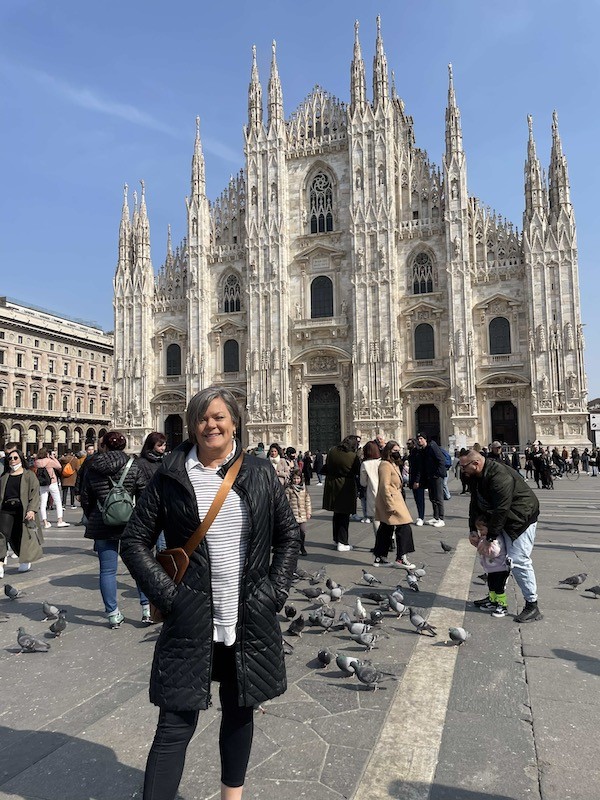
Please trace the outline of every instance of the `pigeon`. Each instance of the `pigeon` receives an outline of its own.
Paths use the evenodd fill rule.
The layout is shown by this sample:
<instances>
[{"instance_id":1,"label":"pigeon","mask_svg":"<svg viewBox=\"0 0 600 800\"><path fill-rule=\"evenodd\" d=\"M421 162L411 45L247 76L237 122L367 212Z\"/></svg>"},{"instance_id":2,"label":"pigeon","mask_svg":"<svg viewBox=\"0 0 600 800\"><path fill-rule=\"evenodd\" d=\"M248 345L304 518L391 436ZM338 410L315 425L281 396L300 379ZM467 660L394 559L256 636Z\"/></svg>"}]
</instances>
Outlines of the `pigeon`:
<instances>
[{"instance_id":1,"label":"pigeon","mask_svg":"<svg viewBox=\"0 0 600 800\"><path fill-rule=\"evenodd\" d=\"M316 584L323 580L326 576L326 569L324 565L321 568L310 576L311 585ZM314 584L313 583L314 580Z\"/></svg>"},{"instance_id":2,"label":"pigeon","mask_svg":"<svg viewBox=\"0 0 600 800\"><path fill-rule=\"evenodd\" d=\"M329 593L324 592L320 594L315 598L315 603L321 605L325 605L331 602L331 598L329 594Z\"/></svg>"},{"instance_id":3,"label":"pigeon","mask_svg":"<svg viewBox=\"0 0 600 800\"><path fill-rule=\"evenodd\" d=\"M292 620L287 630L287 634L295 636L301 637L303 628L305 627L305 620L302 614L300 616Z\"/></svg>"},{"instance_id":4,"label":"pigeon","mask_svg":"<svg viewBox=\"0 0 600 800\"><path fill-rule=\"evenodd\" d=\"M334 619L336 614L335 610L331 606L323 605L319 610L322 616L329 617L333 619Z\"/></svg>"},{"instance_id":5,"label":"pigeon","mask_svg":"<svg viewBox=\"0 0 600 800\"><path fill-rule=\"evenodd\" d=\"M385 634L379 633L366 632L356 635L352 635L352 639L358 643L364 645L369 652L381 638L388 638Z\"/></svg>"},{"instance_id":6,"label":"pigeon","mask_svg":"<svg viewBox=\"0 0 600 800\"><path fill-rule=\"evenodd\" d=\"M338 584L332 579L329 576L326 581L326 588L330 591L336 588L338 588Z\"/></svg>"},{"instance_id":7,"label":"pigeon","mask_svg":"<svg viewBox=\"0 0 600 800\"><path fill-rule=\"evenodd\" d=\"M376 583L381 585L381 581L372 574L363 569L362 571L363 575L362 575L364 582L370 586Z\"/></svg>"},{"instance_id":8,"label":"pigeon","mask_svg":"<svg viewBox=\"0 0 600 800\"><path fill-rule=\"evenodd\" d=\"M293 619L297 614L297 610L293 604L286 604L284 608L284 613L287 619Z\"/></svg>"},{"instance_id":9,"label":"pigeon","mask_svg":"<svg viewBox=\"0 0 600 800\"><path fill-rule=\"evenodd\" d=\"M559 581L559 584L562 584L570 586L574 589L578 586L585 582L587 578L587 573L579 573L579 574L571 576Z\"/></svg>"},{"instance_id":10,"label":"pigeon","mask_svg":"<svg viewBox=\"0 0 600 800\"><path fill-rule=\"evenodd\" d=\"M305 570L301 568L297 568L293 575L296 580L305 580L310 579L311 575L310 573L309 573Z\"/></svg>"},{"instance_id":11,"label":"pigeon","mask_svg":"<svg viewBox=\"0 0 600 800\"><path fill-rule=\"evenodd\" d=\"M425 564L422 564L422 567L420 568L415 569L411 571L417 578L421 579L421 578L426 576Z\"/></svg>"},{"instance_id":12,"label":"pigeon","mask_svg":"<svg viewBox=\"0 0 600 800\"><path fill-rule=\"evenodd\" d=\"M60 610L58 614L58 618L53 624L49 626L50 631L54 633L55 637L60 637L62 633L66 630L67 624L66 618L67 610Z\"/></svg>"},{"instance_id":13,"label":"pigeon","mask_svg":"<svg viewBox=\"0 0 600 800\"><path fill-rule=\"evenodd\" d=\"M321 595L323 590L319 587L310 587L303 589L297 589L302 594L308 599L314 599Z\"/></svg>"},{"instance_id":14,"label":"pigeon","mask_svg":"<svg viewBox=\"0 0 600 800\"><path fill-rule=\"evenodd\" d=\"M391 609L397 613L399 619L406 610L406 606L393 595L389 596L389 602Z\"/></svg>"},{"instance_id":15,"label":"pigeon","mask_svg":"<svg viewBox=\"0 0 600 800\"><path fill-rule=\"evenodd\" d=\"M378 683L387 675L370 664L358 662L355 667L355 674L360 682L372 688L377 691Z\"/></svg>"},{"instance_id":16,"label":"pigeon","mask_svg":"<svg viewBox=\"0 0 600 800\"><path fill-rule=\"evenodd\" d=\"M407 582L408 586L411 590L415 592L419 592L418 579L412 574L408 573L406 577Z\"/></svg>"},{"instance_id":17,"label":"pigeon","mask_svg":"<svg viewBox=\"0 0 600 800\"><path fill-rule=\"evenodd\" d=\"M370 613L370 618L373 625L381 624L383 620L383 612L379 609L373 609Z\"/></svg>"},{"instance_id":18,"label":"pigeon","mask_svg":"<svg viewBox=\"0 0 600 800\"><path fill-rule=\"evenodd\" d=\"M389 597L386 597L385 599L380 602L379 607L382 612L385 612L390 610L390 602Z\"/></svg>"},{"instance_id":19,"label":"pigeon","mask_svg":"<svg viewBox=\"0 0 600 800\"><path fill-rule=\"evenodd\" d=\"M309 625L314 626L319 625L323 615L320 609L318 610L309 611L307 620Z\"/></svg>"},{"instance_id":20,"label":"pigeon","mask_svg":"<svg viewBox=\"0 0 600 800\"><path fill-rule=\"evenodd\" d=\"M44 601L42 605L42 609L45 617L42 621L54 620L58 619L59 609L55 606L51 604L46 601Z\"/></svg>"},{"instance_id":21,"label":"pigeon","mask_svg":"<svg viewBox=\"0 0 600 800\"><path fill-rule=\"evenodd\" d=\"M440 540L440 544L443 551L443 552L448 553L452 551L453 547L442 540Z\"/></svg>"},{"instance_id":22,"label":"pigeon","mask_svg":"<svg viewBox=\"0 0 600 800\"><path fill-rule=\"evenodd\" d=\"M330 593L331 599L335 601L340 600L343 595L345 591L344 587L337 585L331 589L330 588Z\"/></svg>"},{"instance_id":23,"label":"pigeon","mask_svg":"<svg viewBox=\"0 0 600 800\"><path fill-rule=\"evenodd\" d=\"M30 634L26 633L23 627L19 627L17 634L17 641L21 649L20 653L27 652L47 652L50 648L50 644Z\"/></svg>"},{"instance_id":24,"label":"pigeon","mask_svg":"<svg viewBox=\"0 0 600 800\"><path fill-rule=\"evenodd\" d=\"M362 595L364 599L365 598L373 601L379 603L386 599L386 595L380 592L370 592Z\"/></svg>"},{"instance_id":25,"label":"pigeon","mask_svg":"<svg viewBox=\"0 0 600 800\"><path fill-rule=\"evenodd\" d=\"M290 655L293 653L294 649L293 645L286 640L282 637L284 655Z\"/></svg>"},{"instance_id":26,"label":"pigeon","mask_svg":"<svg viewBox=\"0 0 600 800\"><path fill-rule=\"evenodd\" d=\"M363 621L367 619L368 615L359 597L357 597L355 607L355 617L359 620Z\"/></svg>"},{"instance_id":27,"label":"pigeon","mask_svg":"<svg viewBox=\"0 0 600 800\"><path fill-rule=\"evenodd\" d=\"M366 633L370 630L372 626L366 623L360 622L349 622L346 626L351 635L358 635L362 633Z\"/></svg>"},{"instance_id":28,"label":"pigeon","mask_svg":"<svg viewBox=\"0 0 600 800\"><path fill-rule=\"evenodd\" d=\"M392 595L397 601L402 602L404 601L404 595L401 589L400 585L398 585L396 589L392 594Z\"/></svg>"},{"instance_id":29,"label":"pigeon","mask_svg":"<svg viewBox=\"0 0 600 800\"><path fill-rule=\"evenodd\" d=\"M323 615L321 615L318 620L318 625L324 629L324 633L331 629L335 622L333 618Z\"/></svg>"},{"instance_id":30,"label":"pigeon","mask_svg":"<svg viewBox=\"0 0 600 800\"><path fill-rule=\"evenodd\" d=\"M341 670L345 677L349 677L355 673L355 669L358 659L344 654L336 654L336 664L340 670Z\"/></svg>"},{"instance_id":31,"label":"pigeon","mask_svg":"<svg viewBox=\"0 0 600 800\"><path fill-rule=\"evenodd\" d=\"M322 649L317 653L317 658L321 664L325 666L329 665L333 657L331 652L326 649Z\"/></svg>"},{"instance_id":32,"label":"pigeon","mask_svg":"<svg viewBox=\"0 0 600 800\"><path fill-rule=\"evenodd\" d=\"M5 584L4 588L4 592L7 597L11 600L15 600L21 597L25 594L23 591L16 588L9 584Z\"/></svg>"},{"instance_id":33,"label":"pigeon","mask_svg":"<svg viewBox=\"0 0 600 800\"><path fill-rule=\"evenodd\" d=\"M596 585L591 587L587 587L583 590L590 592L594 594L596 598L600 595L600 585Z\"/></svg>"},{"instance_id":34,"label":"pigeon","mask_svg":"<svg viewBox=\"0 0 600 800\"><path fill-rule=\"evenodd\" d=\"M471 633L470 633L461 627L449 627L449 637L453 643L458 646L462 645L467 639L471 637Z\"/></svg>"},{"instance_id":35,"label":"pigeon","mask_svg":"<svg viewBox=\"0 0 600 800\"><path fill-rule=\"evenodd\" d=\"M340 623L345 624L352 622L352 620L350 616L347 611L342 611L339 615L338 620Z\"/></svg>"},{"instance_id":36,"label":"pigeon","mask_svg":"<svg viewBox=\"0 0 600 800\"><path fill-rule=\"evenodd\" d=\"M416 628L418 633L421 634L425 631L429 632L433 636L437 635L435 626L430 625L425 619L412 608L409 608L410 620L411 624Z\"/></svg>"}]
</instances>

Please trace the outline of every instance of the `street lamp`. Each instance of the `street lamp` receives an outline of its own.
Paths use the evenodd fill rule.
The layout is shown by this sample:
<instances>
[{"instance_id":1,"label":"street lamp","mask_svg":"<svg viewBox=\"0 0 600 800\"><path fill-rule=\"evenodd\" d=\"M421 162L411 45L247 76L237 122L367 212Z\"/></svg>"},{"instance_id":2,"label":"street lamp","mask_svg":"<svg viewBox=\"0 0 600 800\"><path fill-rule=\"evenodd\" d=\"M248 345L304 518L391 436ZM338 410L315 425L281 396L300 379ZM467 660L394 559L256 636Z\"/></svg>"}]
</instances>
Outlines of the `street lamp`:
<instances>
[{"instance_id":1,"label":"street lamp","mask_svg":"<svg viewBox=\"0 0 600 800\"><path fill-rule=\"evenodd\" d=\"M70 426L70 423L74 422L75 420L68 411L67 414L59 417L59 421L62 423L65 423ZM70 427L67 426L67 434L65 438L65 449L69 450L72 443L69 441L70 435Z\"/></svg>"}]
</instances>

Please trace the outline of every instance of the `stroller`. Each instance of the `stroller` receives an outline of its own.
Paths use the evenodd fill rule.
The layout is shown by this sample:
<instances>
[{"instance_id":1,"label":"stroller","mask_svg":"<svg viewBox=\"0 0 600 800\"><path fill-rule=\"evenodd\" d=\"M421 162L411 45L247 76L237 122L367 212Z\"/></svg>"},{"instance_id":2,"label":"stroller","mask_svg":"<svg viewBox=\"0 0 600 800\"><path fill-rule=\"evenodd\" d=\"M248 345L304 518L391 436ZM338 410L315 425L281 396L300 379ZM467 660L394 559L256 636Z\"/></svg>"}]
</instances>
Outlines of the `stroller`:
<instances>
[{"instance_id":1,"label":"stroller","mask_svg":"<svg viewBox=\"0 0 600 800\"><path fill-rule=\"evenodd\" d=\"M550 490L550 489L554 489L554 482L552 472L552 465L548 462L545 459L542 463L540 470L540 477L542 488Z\"/></svg>"}]
</instances>

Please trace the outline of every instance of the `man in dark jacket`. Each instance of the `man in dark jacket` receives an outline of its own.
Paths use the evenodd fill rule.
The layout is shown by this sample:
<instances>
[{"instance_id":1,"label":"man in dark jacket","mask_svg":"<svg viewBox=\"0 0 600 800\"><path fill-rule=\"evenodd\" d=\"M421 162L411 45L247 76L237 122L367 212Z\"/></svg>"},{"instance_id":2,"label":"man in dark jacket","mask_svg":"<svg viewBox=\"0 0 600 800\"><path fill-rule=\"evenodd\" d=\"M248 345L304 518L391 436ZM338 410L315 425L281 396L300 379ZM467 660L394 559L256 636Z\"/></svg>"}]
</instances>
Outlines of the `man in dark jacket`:
<instances>
[{"instance_id":1,"label":"man in dark jacket","mask_svg":"<svg viewBox=\"0 0 600 800\"><path fill-rule=\"evenodd\" d=\"M469 514L469 531L475 531L476 518L484 514L488 521L487 540L492 542L502 535L515 579L525 598L525 607L515 618L516 622L523 623L541 619L542 615L538 608L536 579L531 558L539 513L539 500L522 477L510 467L493 459L486 459L474 450L470 450L459 458L461 471L469 477L471 492Z\"/></svg>"},{"instance_id":2,"label":"man in dark jacket","mask_svg":"<svg viewBox=\"0 0 600 800\"><path fill-rule=\"evenodd\" d=\"M326 469L326 478L323 497L323 509L333 511L333 539L338 551L348 551L353 548L348 541L348 532L350 517L356 510L357 487L356 479L360 471L360 462L357 453L361 438L357 436L348 436L339 444L330 449L327 456Z\"/></svg>"},{"instance_id":3,"label":"man in dark jacket","mask_svg":"<svg viewBox=\"0 0 600 800\"><path fill-rule=\"evenodd\" d=\"M417 434L417 445L423 449L423 458L422 462L423 474L419 476L418 484L425 486L428 490L433 509L433 518L428 520L428 524L438 527L445 527L444 514L443 481L447 473L445 462L445 457L441 449L433 439L428 442L426 434L422 432Z\"/></svg>"}]
</instances>

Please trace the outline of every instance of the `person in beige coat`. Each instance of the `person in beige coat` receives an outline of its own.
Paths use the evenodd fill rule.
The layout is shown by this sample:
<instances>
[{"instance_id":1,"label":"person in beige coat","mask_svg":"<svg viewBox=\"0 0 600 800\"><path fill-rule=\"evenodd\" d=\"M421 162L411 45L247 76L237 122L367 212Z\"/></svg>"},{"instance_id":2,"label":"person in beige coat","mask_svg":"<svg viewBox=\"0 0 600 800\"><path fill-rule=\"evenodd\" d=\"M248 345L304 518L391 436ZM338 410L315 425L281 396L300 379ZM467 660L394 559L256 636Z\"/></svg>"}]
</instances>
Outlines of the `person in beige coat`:
<instances>
[{"instance_id":1,"label":"person in beige coat","mask_svg":"<svg viewBox=\"0 0 600 800\"><path fill-rule=\"evenodd\" d=\"M394 532L396 537L396 566L414 570L414 566L408 558L406 554L414 552L411 524L412 518L404 500L401 470L401 453L399 443L392 440L387 443L382 451L379 469L379 481L375 506L375 519L380 522L374 550L374 566L388 564L387 556Z\"/></svg>"},{"instance_id":2,"label":"person in beige coat","mask_svg":"<svg viewBox=\"0 0 600 800\"><path fill-rule=\"evenodd\" d=\"M300 554L305 556L307 553L305 546L306 524L311 517L312 513L312 506L310 496L304 485L302 472L298 469L291 471L290 478L290 483L286 488L285 493L301 533L301 547Z\"/></svg>"},{"instance_id":3,"label":"person in beige coat","mask_svg":"<svg viewBox=\"0 0 600 800\"><path fill-rule=\"evenodd\" d=\"M43 536L39 518L40 500L40 486L35 474L28 469L23 453L16 448L7 454L4 473L0 479L0 577L3 577L3 562L7 553L8 542L20 559L19 572L25 572L30 569L31 563L42 557L42 548Z\"/></svg>"}]
</instances>

